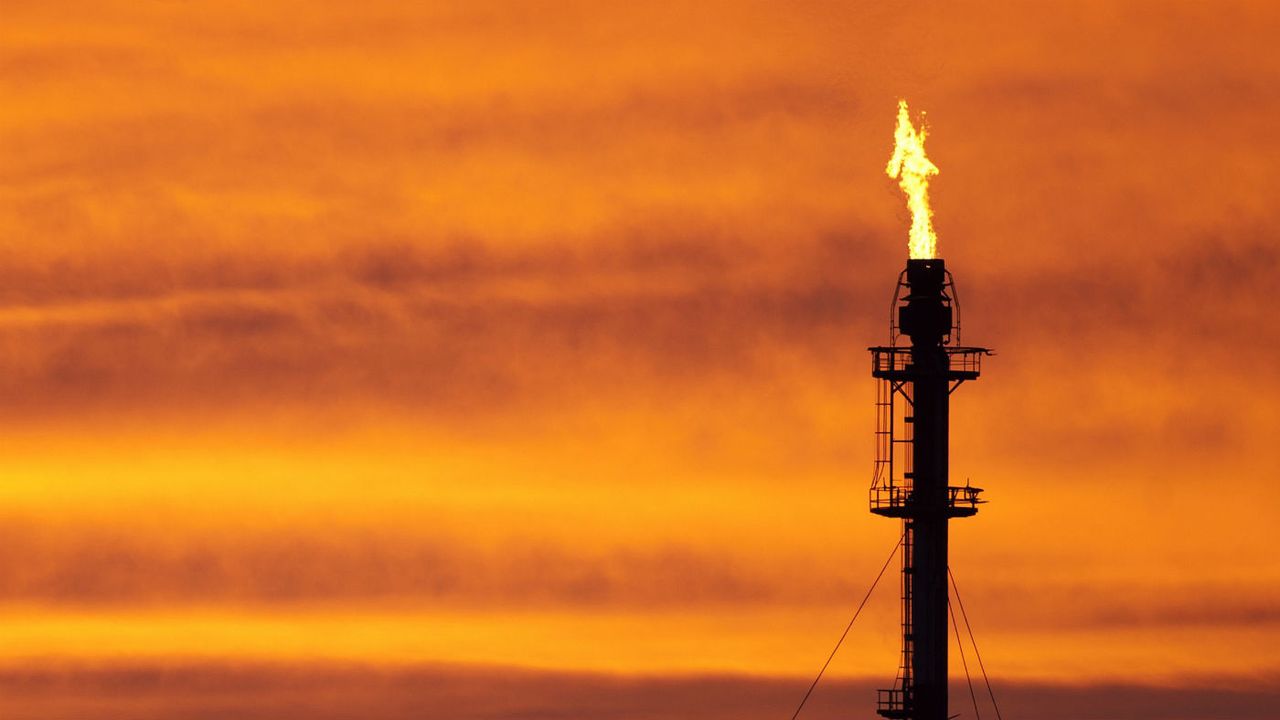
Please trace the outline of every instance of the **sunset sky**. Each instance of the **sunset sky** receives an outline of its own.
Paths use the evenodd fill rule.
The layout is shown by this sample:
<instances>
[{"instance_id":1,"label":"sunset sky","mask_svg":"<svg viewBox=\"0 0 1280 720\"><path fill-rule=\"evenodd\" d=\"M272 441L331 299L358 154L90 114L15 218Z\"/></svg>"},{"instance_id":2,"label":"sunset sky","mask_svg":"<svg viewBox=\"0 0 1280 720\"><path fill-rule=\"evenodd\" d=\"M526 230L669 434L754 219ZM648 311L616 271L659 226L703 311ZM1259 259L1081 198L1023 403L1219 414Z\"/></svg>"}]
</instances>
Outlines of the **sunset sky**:
<instances>
[{"instance_id":1,"label":"sunset sky","mask_svg":"<svg viewBox=\"0 0 1280 720\"><path fill-rule=\"evenodd\" d=\"M885 176L899 98L926 112L939 249L959 283L966 342L996 348L981 379L953 395L951 477L986 487L989 506L952 526L952 564L1005 718L1272 718L1280 700L1280 314L1280 51L1280 6L1267 2L389 2L0 0L0 716L20 718L787 718L899 535L897 523L868 514L875 395L866 346L884 342L893 283L904 264L909 216L897 184ZM819 688L807 717L874 718L874 687L892 685L899 635L895 581L882 584Z\"/></svg>"}]
</instances>

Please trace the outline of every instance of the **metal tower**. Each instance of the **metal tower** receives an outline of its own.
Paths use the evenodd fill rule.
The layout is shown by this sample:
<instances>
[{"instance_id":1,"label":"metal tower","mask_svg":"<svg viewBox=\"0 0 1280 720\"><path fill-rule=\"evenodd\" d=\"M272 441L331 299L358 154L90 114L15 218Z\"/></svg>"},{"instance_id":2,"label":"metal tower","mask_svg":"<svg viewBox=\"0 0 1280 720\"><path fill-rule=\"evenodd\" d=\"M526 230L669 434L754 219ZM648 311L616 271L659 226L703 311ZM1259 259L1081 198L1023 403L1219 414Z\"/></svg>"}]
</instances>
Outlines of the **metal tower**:
<instances>
[{"instance_id":1,"label":"metal tower","mask_svg":"<svg viewBox=\"0 0 1280 720\"><path fill-rule=\"evenodd\" d=\"M873 376L878 379L875 475L870 492L870 508L873 513L902 520L902 657L894 688L879 691L877 714L895 720L948 720L948 523L951 518L972 516L978 511L980 487L948 485L949 397L962 382L979 378L982 357L991 353L987 348L959 346L959 307L953 280L942 259L912 259L899 277L891 311L889 346L872 347ZM910 339L910 346L898 346L902 335Z\"/></svg>"}]
</instances>

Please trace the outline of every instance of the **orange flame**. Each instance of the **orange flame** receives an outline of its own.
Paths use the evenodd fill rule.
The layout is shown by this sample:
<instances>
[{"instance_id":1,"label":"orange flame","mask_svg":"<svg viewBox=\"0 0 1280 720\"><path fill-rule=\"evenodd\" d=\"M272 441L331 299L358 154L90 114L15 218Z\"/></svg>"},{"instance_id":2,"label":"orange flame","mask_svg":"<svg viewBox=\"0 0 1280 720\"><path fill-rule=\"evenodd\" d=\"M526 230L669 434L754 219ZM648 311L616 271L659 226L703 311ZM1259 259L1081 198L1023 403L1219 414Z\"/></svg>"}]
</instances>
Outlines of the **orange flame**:
<instances>
[{"instance_id":1,"label":"orange flame","mask_svg":"<svg viewBox=\"0 0 1280 720\"><path fill-rule=\"evenodd\" d=\"M929 204L928 191L929 177L939 173L939 169L927 158L924 145L926 137L926 131L922 120L919 130L911 123L906 100L899 100L894 152L886 168L888 176L899 180L899 185L907 196L907 203L912 215L912 224L909 236L909 253L911 259L924 259L937 257L937 237L932 225L932 211Z\"/></svg>"}]
</instances>

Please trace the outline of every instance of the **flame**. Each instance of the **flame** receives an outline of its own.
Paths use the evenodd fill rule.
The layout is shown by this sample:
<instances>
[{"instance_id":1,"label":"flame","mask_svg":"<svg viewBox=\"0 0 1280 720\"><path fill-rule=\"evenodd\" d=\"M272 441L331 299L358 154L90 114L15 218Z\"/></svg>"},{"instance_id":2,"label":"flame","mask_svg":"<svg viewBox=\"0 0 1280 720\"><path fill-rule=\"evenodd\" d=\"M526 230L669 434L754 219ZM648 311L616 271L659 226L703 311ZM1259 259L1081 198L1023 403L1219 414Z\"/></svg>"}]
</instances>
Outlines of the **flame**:
<instances>
[{"instance_id":1,"label":"flame","mask_svg":"<svg viewBox=\"0 0 1280 720\"><path fill-rule=\"evenodd\" d=\"M909 236L909 254L912 259L934 258L937 254L937 238L932 225L932 211L929 204L928 191L929 177L939 173L939 169L927 158L924 146L926 135L923 119L918 131L911 121L906 100L899 100L894 152L885 169L889 177L898 179L900 186L907 196L907 203L912 215L912 224Z\"/></svg>"}]
</instances>

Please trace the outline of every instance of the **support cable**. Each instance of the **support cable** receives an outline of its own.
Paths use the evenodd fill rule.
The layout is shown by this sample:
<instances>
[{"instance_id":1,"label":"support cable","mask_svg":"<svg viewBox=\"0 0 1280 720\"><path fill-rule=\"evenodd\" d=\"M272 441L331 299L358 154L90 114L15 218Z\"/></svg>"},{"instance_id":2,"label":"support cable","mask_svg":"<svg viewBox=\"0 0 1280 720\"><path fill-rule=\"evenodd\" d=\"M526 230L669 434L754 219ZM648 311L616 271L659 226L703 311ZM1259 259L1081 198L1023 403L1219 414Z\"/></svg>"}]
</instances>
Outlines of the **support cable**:
<instances>
[{"instance_id":1,"label":"support cable","mask_svg":"<svg viewBox=\"0 0 1280 720\"><path fill-rule=\"evenodd\" d=\"M896 555L903 542L905 532L899 538L866 594L863 598L851 619L838 640L826 661L809 687L792 716L790 720L796 720L808 700L845 639L853 625L868 601L871 595Z\"/></svg>"},{"instance_id":2,"label":"support cable","mask_svg":"<svg viewBox=\"0 0 1280 720\"><path fill-rule=\"evenodd\" d=\"M966 611L953 574L948 565L947 571L958 604L976 657L994 709L998 720L1003 720L982 660Z\"/></svg>"},{"instance_id":3,"label":"support cable","mask_svg":"<svg viewBox=\"0 0 1280 720\"><path fill-rule=\"evenodd\" d=\"M947 605L956 640L966 677L966 681L976 717L980 720L981 714L978 707L971 677L968 668L962 640L958 628L954 611L949 599Z\"/></svg>"}]
</instances>

